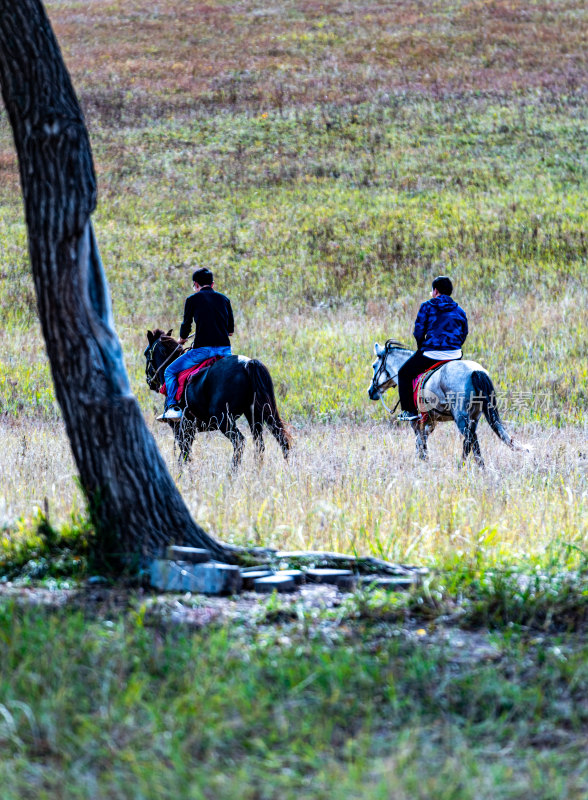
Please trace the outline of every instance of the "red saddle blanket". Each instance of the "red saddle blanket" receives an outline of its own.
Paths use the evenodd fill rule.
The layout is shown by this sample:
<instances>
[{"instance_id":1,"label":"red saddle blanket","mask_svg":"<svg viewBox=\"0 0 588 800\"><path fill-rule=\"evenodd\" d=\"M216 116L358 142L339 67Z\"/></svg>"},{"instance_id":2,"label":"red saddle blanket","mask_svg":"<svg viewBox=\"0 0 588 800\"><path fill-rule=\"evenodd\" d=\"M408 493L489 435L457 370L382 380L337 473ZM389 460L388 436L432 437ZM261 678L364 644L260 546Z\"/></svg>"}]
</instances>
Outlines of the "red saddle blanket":
<instances>
[{"instance_id":1,"label":"red saddle blanket","mask_svg":"<svg viewBox=\"0 0 588 800\"><path fill-rule=\"evenodd\" d=\"M196 374L197 374L225 356L213 356L185 370L181 371L178 375L178 388L174 399L176 402L180 402L186 386ZM165 382L160 389L160 393L167 394Z\"/></svg>"},{"instance_id":2,"label":"red saddle blanket","mask_svg":"<svg viewBox=\"0 0 588 800\"><path fill-rule=\"evenodd\" d=\"M423 385L432 372L434 372L444 364L449 362L446 360L436 362L422 373L417 376L413 381L413 388L415 408L417 408L426 418L426 413L421 410L422 403L419 402Z\"/></svg>"}]
</instances>

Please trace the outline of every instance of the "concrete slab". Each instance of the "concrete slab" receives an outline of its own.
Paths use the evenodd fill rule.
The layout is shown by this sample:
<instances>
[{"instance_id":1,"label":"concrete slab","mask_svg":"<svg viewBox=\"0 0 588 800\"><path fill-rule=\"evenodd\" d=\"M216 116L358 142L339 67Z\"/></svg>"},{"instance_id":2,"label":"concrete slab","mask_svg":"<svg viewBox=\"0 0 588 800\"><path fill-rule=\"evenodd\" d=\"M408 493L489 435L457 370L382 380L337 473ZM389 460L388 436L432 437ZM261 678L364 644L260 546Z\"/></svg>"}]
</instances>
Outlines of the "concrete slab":
<instances>
[{"instance_id":1,"label":"concrete slab","mask_svg":"<svg viewBox=\"0 0 588 800\"><path fill-rule=\"evenodd\" d=\"M279 593L287 593L297 591L297 586L293 577L273 575L257 579L254 584L255 591L259 593L271 593L275 591Z\"/></svg>"},{"instance_id":2,"label":"concrete slab","mask_svg":"<svg viewBox=\"0 0 588 800\"><path fill-rule=\"evenodd\" d=\"M308 582L313 583L328 584L345 587L349 587L351 583L350 579L354 579L355 576L351 570L323 568L307 569L305 575Z\"/></svg>"},{"instance_id":3,"label":"concrete slab","mask_svg":"<svg viewBox=\"0 0 588 800\"><path fill-rule=\"evenodd\" d=\"M285 576L293 578L297 586L302 584L306 582L306 577L304 571L296 569L290 569L286 570L280 570L275 573L276 576Z\"/></svg>"},{"instance_id":4,"label":"concrete slab","mask_svg":"<svg viewBox=\"0 0 588 800\"><path fill-rule=\"evenodd\" d=\"M241 572L243 590L253 590L255 587L255 581L262 578L271 577L274 573L270 570L241 571Z\"/></svg>"},{"instance_id":5,"label":"concrete slab","mask_svg":"<svg viewBox=\"0 0 588 800\"><path fill-rule=\"evenodd\" d=\"M237 566L213 562L197 564L185 564L180 565L174 561L159 559L152 562L150 573L151 585L160 591L179 592L191 592L212 595L238 594L241 590L242 584L241 572Z\"/></svg>"}]
</instances>

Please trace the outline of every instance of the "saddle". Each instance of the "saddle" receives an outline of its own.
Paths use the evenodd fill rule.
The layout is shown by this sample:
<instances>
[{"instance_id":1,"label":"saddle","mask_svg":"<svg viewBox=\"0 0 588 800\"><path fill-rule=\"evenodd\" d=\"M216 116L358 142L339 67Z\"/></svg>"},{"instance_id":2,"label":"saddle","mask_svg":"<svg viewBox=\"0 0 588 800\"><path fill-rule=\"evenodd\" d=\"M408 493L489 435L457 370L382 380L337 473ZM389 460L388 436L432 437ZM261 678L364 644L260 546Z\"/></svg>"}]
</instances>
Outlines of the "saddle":
<instances>
[{"instance_id":1,"label":"saddle","mask_svg":"<svg viewBox=\"0 0 588 800\"><path fill-rule=\"evenodd\" d=\"M424 387L433 374L449 361L443 360L435 363L422 373L417 376L413 381L413 389L415 406L421 415L421 423L425 423L428 419L428 412L429 408L424 393Z\"/></svg>"},{"instance_id":2,"label":"saddle","mask_svg":"<svg viewBox=\"0 0 588 800\"><path fill-rule=\"evenodd\" d=\"M203 372L224 356L215 355L185 370L181 371L178 375L178 388L174 399L176 402L180 402L189 383L191 383L196 377L198 375ZM164 383L159 391L163 394L166 394L166 388Z\"/></svg>"}]
</instances>

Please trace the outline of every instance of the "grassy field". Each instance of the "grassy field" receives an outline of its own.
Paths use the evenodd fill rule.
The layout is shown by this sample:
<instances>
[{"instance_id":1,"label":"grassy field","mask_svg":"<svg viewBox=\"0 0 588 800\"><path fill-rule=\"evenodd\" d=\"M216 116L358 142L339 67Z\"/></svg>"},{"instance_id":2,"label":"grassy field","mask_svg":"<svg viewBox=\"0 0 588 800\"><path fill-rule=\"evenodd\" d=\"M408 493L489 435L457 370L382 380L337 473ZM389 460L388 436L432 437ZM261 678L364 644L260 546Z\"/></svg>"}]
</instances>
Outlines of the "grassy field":
<instances>
[{"instance_id":1,"label":"grassy field","mask_svg":"<svg viewBox=\"0 0 588 800\"><path fill-rule=\"evenodd\" d=\"M217 116L156 120L119 129L99 126L93 136L101 193L96 226L112 290L117 325L135 390L146 407L142 355L147 327L178 328L193 263L208 264L217 274L217 285L232 297L236 312L236 350L263 358L274 375L287 419L366 419L371 413L365 398L373 341L393 336L409 341L414 317L435 273L449 272L456 282L456 296L466 308L472 325L466 353L487 366L501 394L531 392L535 400L523 419L547 422L578 422L586 402L585 293L586 238L585 173L586 128L582 105L574 98L564 104L536 94L499 101L492 97L436 101L418 96L396 100L398 108L376 101L331 112L336 126L328 130L317 108L259 115L219 112ZM4 410L53 418L56 414L35 317L19 198L4 184L0 248L6 277L2 285L2 364L0 368L0 401ZM5 124L2 141L9 146Z\"/></svg>"},{"instance_id":2,"label":"grassy field","mask_svg":"<svg viewBox=\"0 0 588 800\"><path fill-rule=\"evenodd\" d=\"M587 250L586 9L578 0L451 1L350 4L288 0L272 7L260 2L193 4L63 0L46 4L87 117L98 178L99 202L94 219L132 388L193 516L217 538L239 544L352 552L430 566L433 577L408 598L355 596L314 607L272 599L225 616L202 598L173 598L158 611L151 599L121 591L124 601L84 604L64 588L84 575L85 510L55 399L35 309L15 157L6 116L0 112L0 576L11 579L22 567L17 601L7 587L0 603L0 777L5 798L400 798L584 798L588 792L586 580ZM162 401L144 385L146 329L178 327L195 264L209 266L236 309L235 351L263 359L273 375L280 411L292 428L295 446L288 466L272 440L261 468L254 463L250 440L242 472L229 477L230 445L217 434L197 438L193 461L180 472L169 433L154 422ZM391 426L382 407L368 401L373 342L393 337L410 343L414 316L438 273L450 273L471 324L465 354L489 368L507 425L533 452L513 454L482 424L480 439L488 470L459 469L460 442L455 427L443 426L433 434L429 464L416 462L412 432ZM194 630L172 622L179 607L205 621Z\"/></svg>"},{"instance_id":3,"label":"grassy field","mask_svg":"<svg viewBox=\"0 0 588 800\"><path fill-rule=\"evenodd\" d=\"M324 549L438 566L461 557L469 559L481 554L485 563L511 561L530 564L559 555L565 562L571 547L586 551L586 439L582 430L554 428L547 431L535 424L521 427L520 439L533 445L532 454L511 453L485 426L480 444L488 464L484 473L474 466L460 470L461 440L453 426L440 427L432 437L428 464L415 463L413 432L380 423L307 424L295 432L295 448L287 465L272 439L262 468L255 463L251 440L239 475L230 475L231 445L220 434L201 434L194 444L194 460L180 471L169 430L154 422L152 430L194 518L217 538L233 543L270 546L280 549ZM10 530L13 519L31 517L35 508L47 510L54 525L79 518L84 508L65 434L53 424L29 422L0 427L4 450L3 523ZM21 539L8 535L4 540L5 559L10 560Z\"/></svg>"},{"instance_id":4,"label":"grassy field","mask_svg":"<svg viewBox=\"0 0 588 800\"><path fill-rule=\"evenodd\" d=\"M358 603L353 624L342 622L342 608L319 609L280 611L285 622L275 626L276 608L262 607L255 620L235 616L231 627L191 629L151 618L137 602L123 616L109 608L96 613L28 608L5 602L0 608L0 753L2 798L84 798L103 799L218 798L367 798L371 800L519 798L581 800L588 790L586 739L587 641L577 634L526 637L516 630L485 634L377 624ZM211 610L196 606L193 615Z\"/></svg>"}]
</instances>

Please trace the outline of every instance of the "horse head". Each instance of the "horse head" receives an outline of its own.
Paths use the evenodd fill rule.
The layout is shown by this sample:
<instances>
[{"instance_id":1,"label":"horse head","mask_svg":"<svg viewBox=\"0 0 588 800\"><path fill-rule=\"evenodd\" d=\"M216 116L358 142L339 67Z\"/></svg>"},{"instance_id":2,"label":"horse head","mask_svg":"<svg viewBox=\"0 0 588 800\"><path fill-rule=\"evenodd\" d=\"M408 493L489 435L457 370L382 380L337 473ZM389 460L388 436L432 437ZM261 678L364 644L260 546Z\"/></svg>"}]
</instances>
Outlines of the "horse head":
<instances>
[{"instance_id":1,"label":"horse head","mask_svg":"<svg viewBox=\"0 0 588 800\"><path fill-rule=\"evenodd\" d=\"M407 347L394 340L388 339L383 347L376 342L374 346L374 352L376 359L372 365L374 373L368 392L370 399L376 401L380 399L382 394L388 389L397 386L398 365L394 364L395 360L392 356L395 350L407 351Z\"/></svg>"},{"instance_id":2,"label":"horse head","mask_svg":"<svg viewBox=\"0 0 588 800\"><path fill-rule=\"evenodd\" d=\"M183 350L181 346L171 335L173 328L166 333L160 329L155 329L155 331L147 330L148 345L144 352L146 360L146 378L147 384L152 391L158 392L163 384L163 372L166 366L181 354Z\"/></svg>"}]
</instances>

